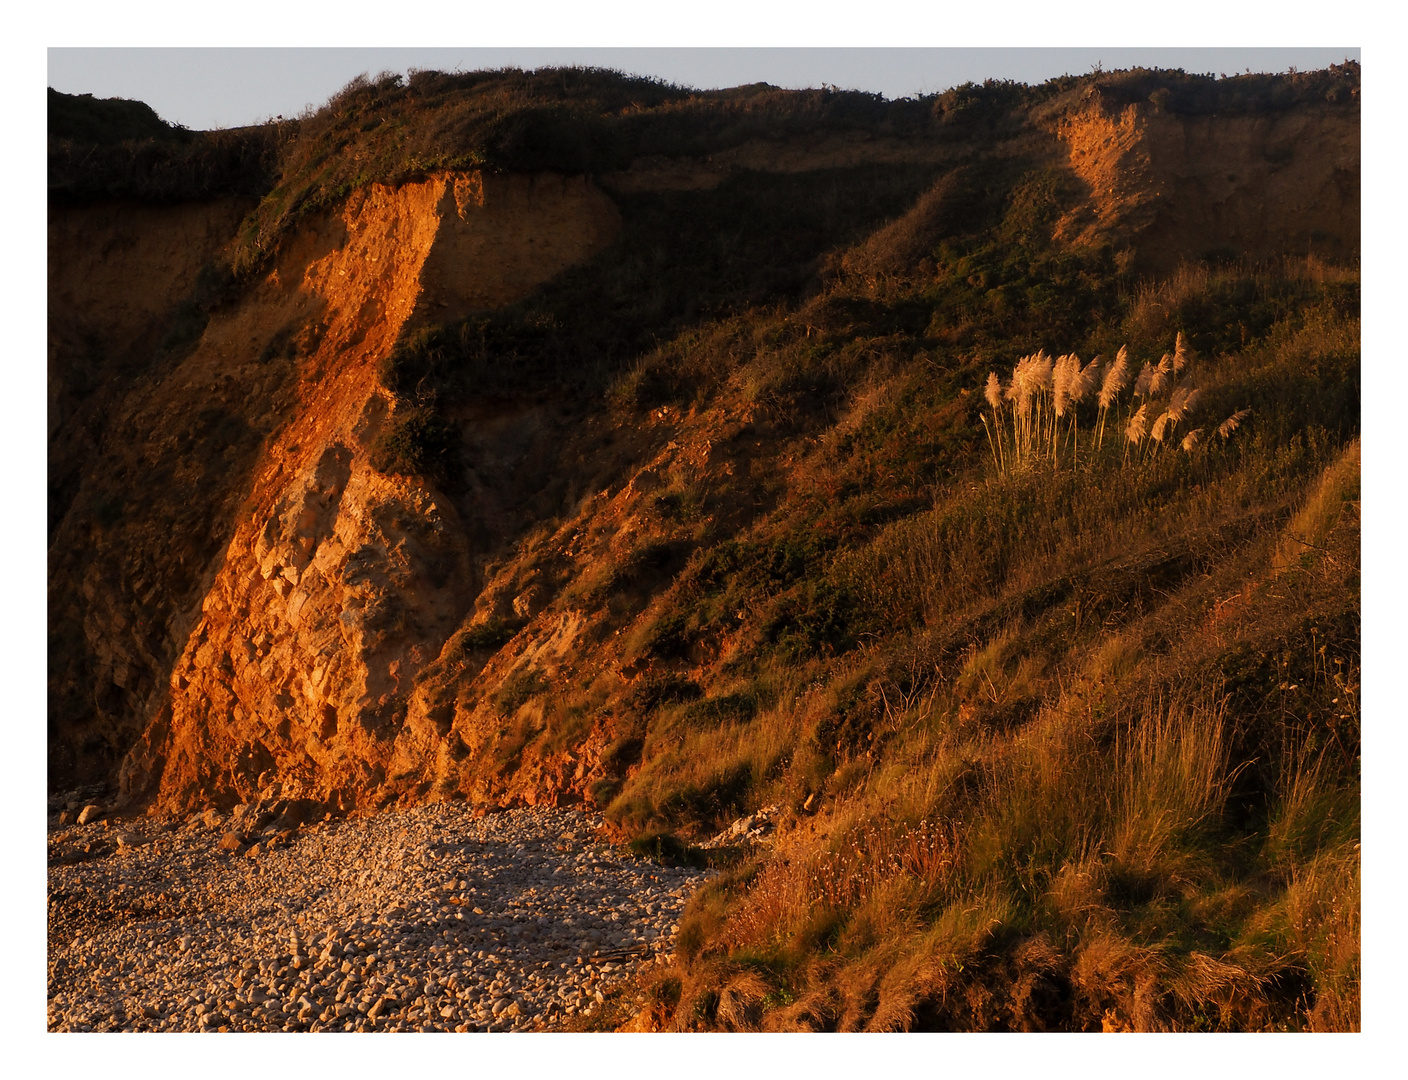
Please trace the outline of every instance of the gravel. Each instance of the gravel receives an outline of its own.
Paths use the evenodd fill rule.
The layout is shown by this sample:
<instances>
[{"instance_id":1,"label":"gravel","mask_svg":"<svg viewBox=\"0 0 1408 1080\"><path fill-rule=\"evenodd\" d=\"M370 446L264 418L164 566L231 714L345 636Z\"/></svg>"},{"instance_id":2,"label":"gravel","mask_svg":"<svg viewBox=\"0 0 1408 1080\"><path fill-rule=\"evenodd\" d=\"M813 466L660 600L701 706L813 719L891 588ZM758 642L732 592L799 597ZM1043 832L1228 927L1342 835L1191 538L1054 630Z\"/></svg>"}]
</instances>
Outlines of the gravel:
<instances>
[{"instance_id":1,"label":"gravel","mask_svg":"<svg viewBox=\"0 0 1408 1080\"><path fill-rule=\"evenodd\" d=\"M594 1006L645 963L668 963L678 916L705 873L622 857L596 838L600 820L572 809L524 808L477 818L467 805L453 802L259 835L257 847L230 843L233 819L210 811L182 822L107 821L50 829L48 1026L51 1031L392 1031L551 1030Z\"/></svg>"}]
</instances>

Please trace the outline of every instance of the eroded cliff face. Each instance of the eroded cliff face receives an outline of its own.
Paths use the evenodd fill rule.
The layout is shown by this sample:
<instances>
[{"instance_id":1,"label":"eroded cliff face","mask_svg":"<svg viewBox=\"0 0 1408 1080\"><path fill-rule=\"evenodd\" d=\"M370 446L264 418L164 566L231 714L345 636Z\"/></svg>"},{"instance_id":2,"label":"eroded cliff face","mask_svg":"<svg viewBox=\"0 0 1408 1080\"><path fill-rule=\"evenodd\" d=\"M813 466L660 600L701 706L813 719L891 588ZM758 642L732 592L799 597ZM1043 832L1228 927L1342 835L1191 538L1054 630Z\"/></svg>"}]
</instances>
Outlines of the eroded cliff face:
<instances>
[{"instance_id":1,"label":"eroded cliff face","mask_svg":"<svg viewBox=\"0 0 1408 1080\"><path fill-rule=\"evenodd\" d=\"M75 495L58 518L50 571L60 654L51 658L51 693L67 703L50 735L55 782L92 778L122 755L121 788L128 800L173 810L249 799L273 786L344 811L456 793L485 801L582 798L627 733L626 708L613 705L639 674L621 643L679 567L636 567L637 553L687 547L689 529L659 511L658 493L700 483L728 486L738 504L728 532L803 481L812 445L756 428L747 398L709 413L659 411L629 428L569 403L471 403L458 414L470 471L453 498L424 479L384 475L371 466L371 449L396 405L377 382L377 366L405 330L513 302L607 247L622 224L614 202L587 178L466 174L356 191L338 211L302 225L256 288L211 310L200 334L122 384ZM1069 244L1116 243L1151 271L1227 246L1256 255L1312 250L1347 257L1358 251L1357 131L1312 111L1265 120L1176 119L1142 106L1111 114L1093 102L1012 148L1071 171L1089 194L1057 227ZM84 338L115 342L131 353L234 227L236 208L152 212L134 244L95 255L83 247L84 220L58 219L51 254L51 368L62 385ZM867 160L867 140L835 140L766 155L755 145L710 162L647 162L609 179L619 192L712 187L736 169L806 170ZM947 161L953 148L883 139L871 148L885 159ZM547 717L531 689L549 683L577 686L578 713ZM146 249L172 251L156 287L123 300L123 285L142 272ZM533 527L547 488L555 490L551 525ZM601 585L619 567L633 567L630 588Z\"/></svg>"},{"instance_id":2,"label":"eroded cliff face","mask_svg":"<svg viewBox=\"0 0 1408 1080\"><path fill-rule=\"evenodd\" d=\"M185 339L204 314L182 304L251 204L228 199L219 203L158 208L115 203L51 210L49 255L48 458L49 488L49 732L51 777L89 783L106 779L142 728L141 703L163 684L207 584L203 569L220 547L224 516L259 443L258 429L278 407L281 369L248 363L226 370L185 353ZM238 396L239 412L229 412L227 402Z\"/></svg>"},{"instance_id":3,"label":"eroded cliff face","mask_svg":"<svg viewBox=\"0 0 1408 1080\"><path fill-rule=\"evenodd\" d=\"M269 686L235 688L228 671L244 640L268 650L261 627L314 622L313 609L298 619L311 588L290 592L328 537L340 536L363 584L391 572L404 589L416 542L402 543L434 510L416 485L369 475L365 452L387 408L376 389L376 367L404 325L431 310L441 319L512 300L608 243L620 224L613 204L584 179L466 175L359 192L337 213L308 225L287 245L267 279L237 303L215 307L195 342L165 352L142 340L151 320L189 290L199 268L234 233L238 212L211 228L212 208L133 214L122 226L136 240L114 246L120 257L99 275L84 271L83 214L60 215L52 253L51 321L92 328L83 338L159 354L121 383L107 371L106 419L93 438L58 440L57 458L82 474L81 486L56 520L51 567L51 766L62 780L97 778L150 725L128 775L142 792L156 780L168 732L175 731L195 774L169 782L185 790L222 775L221 714L236 725L284 704L292 669L272 668ZM366 644L359 630L349 630L349 655L370 657L368 685L353 698L394 696L398 656L415 653L414 641L384 651L385 626ZM427 526L436 586L463 580L462 553L434 538L445 530L432 519ZM61 394L86 356L60 332L52 337L51 394ZM383 521L397 536L383 546L384 564L372 565L366 543ZM328 562L328 548L311 573L341 581ZM436 619L411 604L427 635L437 633ZM326 726L321 697L314 706L317 732ZM340 593L325 600L342 612Z\"/></svg>"},{"instance_id":4,"label":"eroded cliff face","mask_svg":"<svg viewBox=\"0 0 1408 1080\"><path fill-rule=\"evenodd\" d=\"M1358 257L1360 215L1358 126L1344 123L1343 115L1324 106L1262 116L1174 116L1145 103L1114 111L1095 102L1062 118L1053 126L1068 151L1070 168L1089 187L1088 201L1062 221L1057 234L1079 245L1112 242L1134 254L1134 267L1147 274L1165 273L1184 259L1220 255L1261 259L1282 254L1314 254L1337 262Z\"/></svg>"}]
</instances>

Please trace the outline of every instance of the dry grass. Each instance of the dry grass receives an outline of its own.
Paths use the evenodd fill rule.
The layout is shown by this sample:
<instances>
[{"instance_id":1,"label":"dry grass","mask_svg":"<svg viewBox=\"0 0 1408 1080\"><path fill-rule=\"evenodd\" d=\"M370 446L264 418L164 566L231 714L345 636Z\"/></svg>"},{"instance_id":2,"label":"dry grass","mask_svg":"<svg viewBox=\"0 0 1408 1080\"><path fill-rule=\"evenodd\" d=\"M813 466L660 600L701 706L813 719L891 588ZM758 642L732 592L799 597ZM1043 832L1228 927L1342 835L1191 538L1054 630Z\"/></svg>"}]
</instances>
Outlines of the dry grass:
<instances>
[{"instance_id":1,"label":"dry grass","mask_svg":"<svg viewBox=\"0 0 1408 1080\"><path fill-rule=\"evenodd\" d=\"M1280 570L1305 564L1318 553L1323 553L1326 539L1348 505L1359 503L1360 443L1356 438L1326 470L1298 513L1288 526L1273 559L1273 565Z\"/></svg>"},{"instance_id":2,"label":"dry grass","mask_svg":"<svg viewBox=\"0 0 1408 1080\"><path fill-rule=\"evenodd\" d=\"M1357 371L1357 318L1317 300L1315 289L1345 286L1351 274L1297 263L1247 286L1272 299L1306 287L1307 306L1274 317L1262 342L1234 356L1200 354L1173 331L1151 354L1144 399L1107 395L1108 421L1124 427L1141 406L1163 422L1162 439L1124 460L1123 438L1100 446L1101 402L1095 391L1073 405L1070 383L1087 369L1066 360L1059 419L1054 360L1048 390L1044 360L1022 416L1020 379L990 379L974 410L991 425L979 443L998 468L939 487L931 508L885 526L828 562L826 570L890 631L843 665L809 665L805 684L747 723L708 736L736 760L769 761L746 804L820 793L820 816L799 815L779 840L779 855L729 881L697 909L678 1026L779 1029L1242 1030L1354 1028L1357 1024L1357 638L1316 638L1318 620L1352 620L1358 598L1345 592L1357 536L1357 442L1344 426L1355 383L1339 398L1335 370ZM1233 271L1188 270L1156 296L1186 309L1233 287ZM1186 440L1186 423L1247 411L1233 438ZM866 424L905 399L871 384ZM750 991L721 1012L722 988L746 969ZM1072 467L1070 422L1078 410L1081 447ZM1124 324L1154 316L1152 291ZM669 769L650 774L659 792L669 790ZM706 746L692 741L673 769ZM1168 383L1153 397L1161 362Z\"/></svg>"},{"instance_id":3,"label":"dry grass","mask_svg":"<svg viewBox=\"0 0 1408 1080\"><path fill-rule=\"evenodd\" d=\"M707 947L714 956L771 958L751 968L746 998L719 993L718 1020L732 1030L754 1030L761 1022L755 1003L795 989L796 975L817 952L837 957L826 981L846 1000L868 1000L848 1022L843 1007L833 1023L894 1031L922 1024L966 1026L985 1016L990 1026L1041 1029L1096 1022L1111 1030L1242 1029L1281 1025L1294 1010L1277 996L1277 983L1290 969L1327 972L1329 996L1317 996L1314 1017L1343 1017L1356 1007L1357 969L1347 897L1356 879L1335 861L1295 870L1284 896L1288 929L1269 945L1196 946L1198 915L1247 907L1247 890L1227 888L1216 851L1235 778L1225 703L1155 700L1111 730L1071 701L1015 735L941 749L926 765L927 778L906 769L890 783L880 776L815 840L784 838L788 859L771 861L746 883ZM1293 798L1303 801L1313 780L1302 777ZM982 761L976 773L962 763L976 752ZM983 987L976 1005L972 996L974 979Z\"/></svg>"}]
</instances>

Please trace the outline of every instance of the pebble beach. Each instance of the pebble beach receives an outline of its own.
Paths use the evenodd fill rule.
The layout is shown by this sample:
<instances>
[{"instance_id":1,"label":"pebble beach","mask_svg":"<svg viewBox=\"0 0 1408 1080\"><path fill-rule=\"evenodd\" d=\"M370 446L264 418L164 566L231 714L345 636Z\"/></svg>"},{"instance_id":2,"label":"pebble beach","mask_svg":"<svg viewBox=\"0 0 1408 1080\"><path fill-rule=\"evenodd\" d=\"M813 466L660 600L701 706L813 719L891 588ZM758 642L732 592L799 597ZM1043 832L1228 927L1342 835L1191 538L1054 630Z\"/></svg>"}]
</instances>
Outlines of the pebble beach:
<instances>
[{"instance_id":1,"label":"pebble beach","mask_svg":"<svg viewBox=\"0 0 1408 1080\"><path fill-rule=\"evenodd\" d=\"M264 832L253 845L239 841L232 817L211 811L182 820L101 818L70 826L51 816L49 837L48 1022L49 1031L457 1031L558 1031L594 1008L643 965L668 962L680 914L707 872L623 856L599 838L600 820L576 809L522 808L480 816L464 803L446 803Z\"/></svg>"}]
</instances>

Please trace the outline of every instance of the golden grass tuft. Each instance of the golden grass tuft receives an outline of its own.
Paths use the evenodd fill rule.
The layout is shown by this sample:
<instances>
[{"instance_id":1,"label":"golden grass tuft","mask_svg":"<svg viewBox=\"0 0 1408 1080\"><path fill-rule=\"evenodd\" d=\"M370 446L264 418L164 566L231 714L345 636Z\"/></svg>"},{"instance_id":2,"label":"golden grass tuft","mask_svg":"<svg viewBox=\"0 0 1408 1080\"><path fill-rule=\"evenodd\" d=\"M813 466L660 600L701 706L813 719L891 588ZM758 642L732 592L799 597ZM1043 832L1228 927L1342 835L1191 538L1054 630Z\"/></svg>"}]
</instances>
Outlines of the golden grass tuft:
<instances>
[{"instance_id":1,"label":"golden grass tuft","mask_svg":"<svg viewBox=\"0 0 1408 1080\"><path fill-rule=\"evenodd\" d=\"M1326 555L1325 542L1346 508L1359 501L1360 441L1355 438L1327 468L1285 531L1273 559L1273 568L1283 571L1289 567L1307 565Z\"/></svg>"},{"instance_id":2,"label":"golden grass tuft","mask_svg":"<svg viewBox=\"0 0 1408 1080\"><path fill-rule=\"evenodd\" d=\"M746 970L733 975L719 992L716 1015L728 1031L757 1031L762 1016L764 999L768 996L771 988L756 972Z\"/></svg>"},{"instance_id":3,"label":"golden grass tuft","mask_svg":"<svg viewBox=\"0 0 1408 1080\"><path fill-rule=\"evenodd\" d=\"M1312 974L1316 990L1314 1002L1309 1011L1309 1029L1316 1031L1360 1031L1361 935L1360 904L1361 865L1358 841L1324 852L1305 865L1294 868L1285 903L1293 948Z\"/></svg>"}]
</instances>

